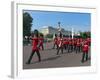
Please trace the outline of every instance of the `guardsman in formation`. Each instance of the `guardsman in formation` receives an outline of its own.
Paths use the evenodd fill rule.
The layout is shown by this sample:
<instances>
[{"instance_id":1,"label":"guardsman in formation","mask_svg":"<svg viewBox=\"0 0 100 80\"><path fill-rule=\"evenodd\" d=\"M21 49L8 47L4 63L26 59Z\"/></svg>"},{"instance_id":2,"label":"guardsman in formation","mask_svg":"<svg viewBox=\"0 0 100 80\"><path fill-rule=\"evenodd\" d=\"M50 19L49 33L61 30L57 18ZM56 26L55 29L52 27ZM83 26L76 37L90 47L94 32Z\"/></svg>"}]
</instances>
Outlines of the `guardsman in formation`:
<instances>
[{"instance_id":1,"label":"guardsman in formation","mask_svg":"<svg viewBox=\"0 0 100 80\"><path fill-rule=\"evenodd\" d=\"M62 54L63 54L63 42L62 33L60 33L59 32L58 37L57 46L58 44L57 54L58 56L60 49Z\"/></svg>"},{"instance_id":2,"label":"guardsman in formation","mask_svg":"<svg viewBox=\"0 0 100 80\"><path fill-rule=\"evenodd\" d=\"M72 41L72 49L71 49L73 53L74 49L74 44L75 42L73 38Z\"/></svg>"},{"instance_id":3,"label":"guardsman in formation","mask_svg":"<svg viewBox=\"0 0 100 80\"><path fill-rule=\"evenodd\" d=\"M39 48L43 50L44 50L44 46L43 45L44 39L42 34L40 34L39 41L40 43Z\"/></svg>"},{"instance_id":4,"label":"guardsman in formation","mask_svg":"<svg viewBox=\"0 0 100 80\"><path fill-rule=\"evenodd\" d=\"M79 52L80 52L80 48L81 46L80 41L81 40L77 39L76 46L76 53Z\"/></svg>"},{"instance_id":5,"label":"guardsman in formation","mask_svg":"<svg viewBox=\"0 0 100 80\"><path fill-rule=\"evenodd\" d=\"M87 38L87 42L90 47L91 45L91 39L89 38Z\"/></svg>"},{"instance_id":6,"label":"guardsman in formation","mask_svg":"<svg viewBox=\"0 0 100 80\"><path fill-rule=\"evenodd\" d=\"M69 39L68 48L68 53L72 52L72 46L73 48L72 43L72 39Z\"/></svg>"},{"instance_id":7,"label":"guardsman in formation","mask_svg":"<svg viewBox=\"0 0 100 80\"><path fill-rule=\"evenodd\" d=\"M67 43L66 45L67 39L65 37L63 40L63 46L66 51L67 48Z\"/></svg>"},{"instance_id":8,"label":"guardsman in formation","mask_svg":"<svg viewBox=\"0 0 100 80\"><path fill-rule=\"evenodd\" d=\"M84 41L84 44L82 50L83 50L82 61L81 59L82 64L86 59L87 62L88 58L88 54L89 48L87 41Z\"/></svg>"},{"instance_id":9,"label":"guardsman in formation","mask_svg":"<svg viewBox=\"0 0 100 80\"><path fill-rule=\"evenodd\" d=\"M89 38L84 39L80 38L72 38L74 39L68 38L63 38L63 49L67 50L68 53L76 51L74 52L78 53L82 52L82 50L84 42L85 41L86 41L89 47L91 43L91 39Z\"/></svg>"},{"instance_id":10,"label":"guardsman in formation","mask_svg":"<svg viewBox=\"0 0 100 80\"><path fill-rule=\"evenodd\" d=\"M75 37L74 41L74 45L73 43L74 47L73 48L75 52L76 49L77 41Z\"/></svg>"},{"instance_id":11,"label":"guardsman in formation","mask_svg":"<svg viewBox=\"0 0 100 80\"><path fill-rule=\"evenodd\" d=\"M26 63L26 64L30 64L33 56L35 52L36 52L40 63L41 59L41 58L39 50L39 44L40 46L39 41L38 34L38 30L34 30L34 34L32 36L32 52L27 62Z\"/></svg>"},{"instance_id":12,"label":"guardsman in formation","mask_svg":"<svg viewBox=\"0 0 100 80\"><path fill-rule=\"evenodd\" d=\"M54 42L53 49L55 48L56 45L56 50L58 48L57 41L58 41L57 34L55 34Z\"/></svg>"}]
</instances>

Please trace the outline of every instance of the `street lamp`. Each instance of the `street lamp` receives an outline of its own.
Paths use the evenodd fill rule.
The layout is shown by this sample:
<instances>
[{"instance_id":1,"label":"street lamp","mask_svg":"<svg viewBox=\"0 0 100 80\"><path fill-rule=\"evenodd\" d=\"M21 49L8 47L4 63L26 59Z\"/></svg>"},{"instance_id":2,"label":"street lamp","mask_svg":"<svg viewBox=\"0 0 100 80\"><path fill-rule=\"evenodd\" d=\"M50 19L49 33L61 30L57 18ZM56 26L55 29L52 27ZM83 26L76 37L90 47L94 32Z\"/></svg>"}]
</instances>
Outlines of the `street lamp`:
<instances>
[{"instance_id":1,"label":"street lamp","mask_svg":"<svg viewBox=\"0 0 100 80\"><path fill-rule=\"evenodd\" d=\"M60 26L61 22L58 22L58 32L61 32L61 27Z\"/></svg>"},{"instance_id":2,"label":"street lamp","mask_svg":"<svg viewBox=\"0 0 100 80\"><path fill-rule=\"evenodd\" d=\"M58 26L60 27L61 22L58 22Z\"/></svg>"}]
</instances>

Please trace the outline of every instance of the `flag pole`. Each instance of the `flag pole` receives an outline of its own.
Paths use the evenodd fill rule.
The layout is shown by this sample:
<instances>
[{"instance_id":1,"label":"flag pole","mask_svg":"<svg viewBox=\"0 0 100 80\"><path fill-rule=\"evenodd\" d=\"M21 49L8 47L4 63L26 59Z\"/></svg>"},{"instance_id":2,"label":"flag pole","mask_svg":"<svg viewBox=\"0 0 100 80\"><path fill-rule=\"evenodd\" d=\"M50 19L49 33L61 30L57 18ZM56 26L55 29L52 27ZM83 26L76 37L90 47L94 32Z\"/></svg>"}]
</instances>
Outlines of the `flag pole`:
<instances>
[{"instance_id":1,"label":"flag pole","mask_svg":"<svg viewBox=\"0 0 100 80\"><path fill-rule=\"evenodd\" d=\"M74 29L72 27L72 40L74 36Z\"/></svg>"}]
</instances>

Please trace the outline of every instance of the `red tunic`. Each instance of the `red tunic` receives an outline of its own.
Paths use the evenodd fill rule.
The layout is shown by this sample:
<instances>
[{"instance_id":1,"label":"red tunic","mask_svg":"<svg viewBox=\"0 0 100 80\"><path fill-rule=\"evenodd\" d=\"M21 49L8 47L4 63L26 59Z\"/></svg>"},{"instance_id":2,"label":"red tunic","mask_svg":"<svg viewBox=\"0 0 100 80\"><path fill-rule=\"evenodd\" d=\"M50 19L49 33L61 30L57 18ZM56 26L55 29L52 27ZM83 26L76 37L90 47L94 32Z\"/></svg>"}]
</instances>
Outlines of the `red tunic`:
<instances>
[{"instance_id":1,"label":"red tunic","mask_svg":"<svg viewBox=\"0 0 100 80\"><path fill-rule=\"evenodd\" d=\"M78 43L75 45L80 46L80 42L76 42Z\"/></svg>"},{"instance_id":2,"label":"red tunic","mask_svg":"<svg viewBox=\"0 0 100 80\"><path fill-rule=\"evenodd\" d=\"M69 41L69 45L72 45L72 41Z\"/></svg>"},{"instance_id":3,"label":"red tunic","mask_svg":"<svg viewBox=\"0 0 100 80\"><path fill-rule=\"evenodd\" d=\"M75 43L74 39L72 42L72 45L76 44Z\"/></svg>"},{"instance_id":4,"label":"red tunic","mask_svg":"<svg viewBox=\"0 0 100 80\"><path fill-rule=\"evenodd\" d=\"M68 40L64 43L67 45L68 45Z\"/></svg>"},{"instance_id":5,"label":"red tunic","mask_svg":"<svg viewBox=\"0 0 100 80\"><path fill-rule=\"evenodd\" d=\"M57 44L58 38L56 36L54 39L54 44Z\"/></svg>"},{"instance_id":6,"label":"red tunic","mask_svg":"<svg viewBox=\"0 0 100 80\"><path fill-rule=\"evenodd\" d=\"M89 38L87 38L87 44L90 45L91 41L91 39Z\"/></svg>"},{"instance_id":7,"label":"red tunic","mask_svg":"<svg viewBox=\"0 0 100 80\"><path fill-rule=\"evenodd\" d=\"M88 52L89 48L87 44L83 45L83 52Z\"/></svg>"},{"instance_id":8,"label":"red tunic","mask_svg":"<svg viewBox=\"0 0 100 80\"><path fill-rule=\"evenodd\" d=\"M63 39L63 44L66 45L66 39Z\"/></svg>"},{"instance_id":9,"label":"red tunic","mask_svg":"<svg viewBox=\"0 0 100 80\"><path fill-rule=\"evenodd\" d=\"M74 42L74 46L76 46L77 42L75 40Z\"/></svg>"},{"instance_id":10,"label":"red tunic","mask_svg":"<svg viewBox=\"0 0 100 80\"><path fill-rule=\"evenodd\" d=\"M63 39L62 38L58 38L57 44L59 47L63 46Z\"/></svg>"},{"instance_id":11,"label":"red tunic","mask_svg":"<svg viewBox=\"0 0 100 80\"><path fill-rule=\"evenodd\" d=\"M43 45L43 41L44 39L43 38L39 38L40 44L41 47Z\"/></svg>"},{"instance_id":12,"label":"red tunic","mask_svg":"<svg viewBox=\"0 0 100 80\"><path fill-rule=\"evenodd\" d=\"M33 42L32 40L32 50L39 50L38 46L38 42L39 42L38 38L32 38Z\"/></svg>"}]
</instances>

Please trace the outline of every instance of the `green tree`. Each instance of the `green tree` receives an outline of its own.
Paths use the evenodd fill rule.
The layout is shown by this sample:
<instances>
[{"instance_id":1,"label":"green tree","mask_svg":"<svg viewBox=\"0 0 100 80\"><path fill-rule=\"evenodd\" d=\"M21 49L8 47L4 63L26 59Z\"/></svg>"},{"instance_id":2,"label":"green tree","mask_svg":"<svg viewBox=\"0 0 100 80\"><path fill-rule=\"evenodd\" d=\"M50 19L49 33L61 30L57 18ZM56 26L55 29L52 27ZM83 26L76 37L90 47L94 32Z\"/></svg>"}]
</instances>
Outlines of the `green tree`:
<instances>
[{"instance_id":1,"label":"green tree","mask_svg":"<svg viewBox=\"0 0 100 80\"><path fill-rule=\"evenodd\" d=\"M83 38L84 38L83 32L80 32L80 37Z\"/></svg>"},{"instance_id":2,"label":"green tree","mask_svg":"<svg viewBox=\"0 0 100 80\"><path fill-rule=\"evenodd\" d=\"M83 38L87 38L87 35L85 31L83 34Z\"/></svg>"},{"instance_id":3,"label":"green tree","mask_svg":"<svg viewBox=\"0 0 100 80\"><path fill-rule=\"evenodd\" d=\"M39 35L43 37L44 37L43 33L39 32Z\"/></svg>"},{"instance_id":4,"label":"green tree","mask_svg":"<svg viewBox=\"0 0 100 80\"><path fill-rule=\"evenodd\" d=\"M80 35L82 38L86 38L91 36L90 32L81 32Z\"/></svg>"},{"instance_id":5,"label":"green tree","mask_svg":"<svg viewBox=\"0 0 100 80\"><path fill-rule=\"evenodd\" d=\"M23 36L30 36L31 32L31 28L33 19L28 12L24 12L26 13L23 13Z\"/></svg>"},{"instance_id":6,"label":"green tree","mask_svg":"<svg viewBox=\"0 0 100 80\"><path fill-rule=\"evenodd\" d=\"M87 37L91 38L89 37L91 37L91 32L89 30L87 33L86 31Z\"/></svg>"},{"instance_id":7,"label":"green tree","mask_svg":"<svg viewBox=\"0 0 100 80\"><path fill-rule=\"evenodd\" d=\"M47 33L46 38L53 38L53 34L48 34Z\"/></svg>"}]
</instances>

